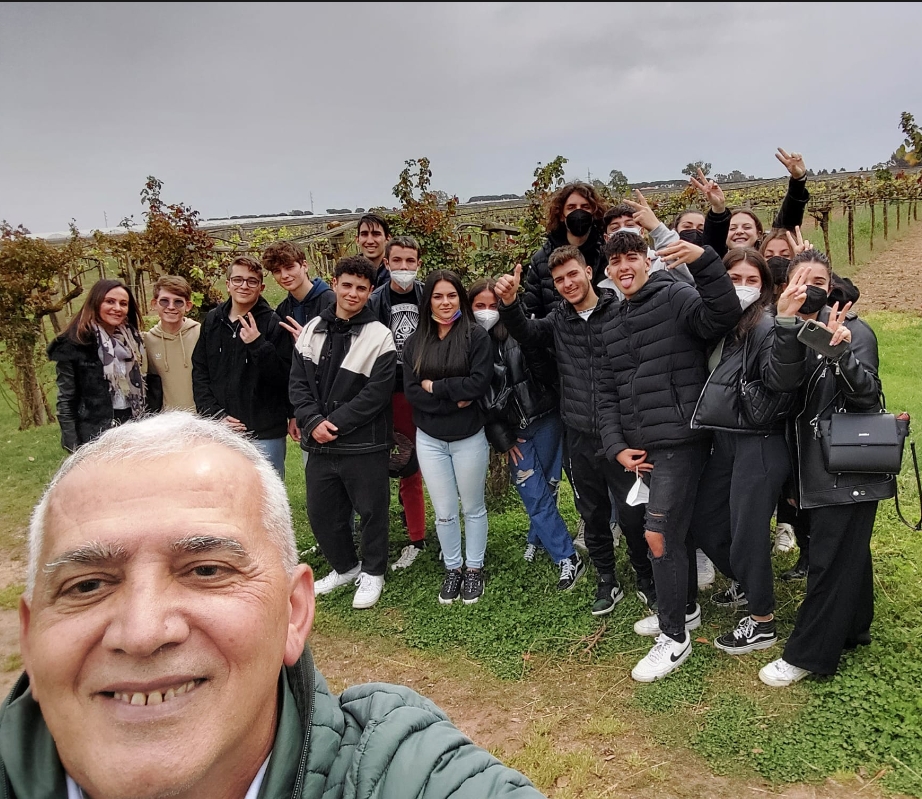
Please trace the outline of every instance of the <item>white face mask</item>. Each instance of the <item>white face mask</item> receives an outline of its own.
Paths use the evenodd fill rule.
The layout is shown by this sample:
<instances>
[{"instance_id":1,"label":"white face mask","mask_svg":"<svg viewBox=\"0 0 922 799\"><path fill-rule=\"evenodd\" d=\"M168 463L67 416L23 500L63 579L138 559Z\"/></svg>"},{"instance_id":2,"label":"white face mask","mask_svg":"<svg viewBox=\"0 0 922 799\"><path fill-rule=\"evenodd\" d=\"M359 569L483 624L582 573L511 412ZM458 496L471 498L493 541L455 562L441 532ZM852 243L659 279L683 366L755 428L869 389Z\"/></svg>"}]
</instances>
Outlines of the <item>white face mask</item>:
<instances>
[{"instance_id":1,"label":"white face mask","mask_svg":"<svg viewBox=\"0 0 922 799\"><path fill-rule=\"evenodd\" d=\"M417 270L395 270L391 272L391 279L401 290L407 290L413 285L417 275Z\"/></svg>"},{"instance_id":2,"label":"white face mask","mask_svg":"<svg viewBox=\"0 0 922 799\"><path fill-rule=\"evenodd\" d=\"M499 320L499 311L487 309L485 310L478 310L473 312L475 320L488 332Z\"/></svg>"},{"instance_id":3,"label":"white face mask","mask_svg":"<svg viewBox=\"0 0 922 799\"><path fill-rule=\"evenodd\" d=\"M629 491L625 500L628 505L635 506L645 504L649 501L649 488L643 480L638 470L635 482Z\"/></svg>"},{"instance_id":4,"label":"white face mask","mask_svg":"<svg viewBox=\"0 0 922 799\"><path fill-rule=\"evenodd\" d=\"M751 286L735 286L735 290L740 302L741 308L744 311L760 298L761 290Z\"/></svg>"}]
</instances>

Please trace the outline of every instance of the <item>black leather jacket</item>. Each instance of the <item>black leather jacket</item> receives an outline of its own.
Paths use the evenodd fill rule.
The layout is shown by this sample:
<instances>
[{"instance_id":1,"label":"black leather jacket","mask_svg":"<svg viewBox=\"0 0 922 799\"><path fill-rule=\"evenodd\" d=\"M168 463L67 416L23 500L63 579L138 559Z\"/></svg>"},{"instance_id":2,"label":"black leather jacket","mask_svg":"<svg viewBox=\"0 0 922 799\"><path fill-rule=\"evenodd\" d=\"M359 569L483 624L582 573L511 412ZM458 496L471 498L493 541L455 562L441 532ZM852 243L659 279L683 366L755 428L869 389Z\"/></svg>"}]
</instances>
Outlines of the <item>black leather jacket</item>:
<instances>
[{"instance_id":1,"label":"black leather jacket","mask_svg":"<svg viewBox=\"0 0 922 799\"><path fill-rule=\"evenodd\" d=\"M819 420L829 419L837 408L859 412L880 410L881 383L878 374L878 349L875 333L864 321L850 314L845 323L853 335L849 348L835 361L822 356L799 341L796 337L803 321L787 319L776 320L772 357L773 363L767 383L771 389L799 391L797 416L789 420L788 435L794 461L794 483L800 508L811 508L885 499L895 496L895 480L890 474L834 474L826 471L818 429ZM819 312L818 321L828 322L829 308L825 307Z\"/></svg>"}]
</instances>

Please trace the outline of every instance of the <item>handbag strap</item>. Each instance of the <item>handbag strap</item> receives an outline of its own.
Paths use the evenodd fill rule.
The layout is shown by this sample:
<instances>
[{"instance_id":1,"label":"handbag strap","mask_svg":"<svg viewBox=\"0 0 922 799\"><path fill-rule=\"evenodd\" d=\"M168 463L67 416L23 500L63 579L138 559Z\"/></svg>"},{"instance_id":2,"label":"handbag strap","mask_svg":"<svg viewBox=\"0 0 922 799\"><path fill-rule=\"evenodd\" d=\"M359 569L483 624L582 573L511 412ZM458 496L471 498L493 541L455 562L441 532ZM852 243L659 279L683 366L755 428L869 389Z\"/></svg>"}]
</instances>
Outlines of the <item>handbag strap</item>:
<instances>
[{"instance_id":1,"label":"handbag strap","mask_svg":"<svg viewBox=\"0 0 922 799\"><path fill-rule=\"evenodd\" d=\"M920 478L920 474L915 444L915 441L910 441L910 447L914 472L920 505L920 510L919 521L914 525L906 520L900 507L899 498L899 487L897 483L894 496L895 506L899 520L906 526L912 530L917 531L922 531L922 478Z\"/></svg>"}]
</instances>

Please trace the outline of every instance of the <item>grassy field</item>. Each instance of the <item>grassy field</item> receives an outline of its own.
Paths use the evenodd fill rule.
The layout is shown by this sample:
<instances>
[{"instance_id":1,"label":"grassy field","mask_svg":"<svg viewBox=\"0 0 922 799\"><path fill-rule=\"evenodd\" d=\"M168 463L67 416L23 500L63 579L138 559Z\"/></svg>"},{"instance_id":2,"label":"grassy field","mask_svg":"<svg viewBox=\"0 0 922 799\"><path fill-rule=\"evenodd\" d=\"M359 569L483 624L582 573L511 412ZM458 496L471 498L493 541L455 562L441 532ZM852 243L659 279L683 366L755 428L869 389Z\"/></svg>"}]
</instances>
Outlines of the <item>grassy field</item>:
<instances>
[{"instance_id":1,"label":"grassy field","mask_svg":"<svg viewBox=\"0 0 922 799\"><path fill-rule=\"evenodd\" d=\"M755 678L759 666L780 655L780 647L738 659L723 655L710 644L714 636L734 623L736 617L704 601L704 622L693 657L670 678L650 686L628 685L629 704L655 742L687 748L705 758L715 773L745 776L756 773L778 784L859 772L877 776L886 790L922 795L922 626L922 535L898 525L892 501L881 504L873 542L877 602L872 645L846 655L835 679L810 679L784 691L767 689ZM462 658L476 662L506 681L536 676L539 664L602 664L624 677L649 644L632 633L632 624L643 612L632 591L613 615L602 622L588 614L594 581L585 578L572 593L560 594L555 590L556 570L547 559L528 565L520 558L528 519L514 493L491 509L487 564L489 580L483 601L473 606L442 607L434 600L442 575L435 548L431 546L409 572L389 574L384 597L374 609L357 613L350 606L350 591L321 598L320 624L370 648L387 638L442 659ZM11 557L22 558L28 515L43 486L62 459L56 427L17 432L15 414L0 403L0 546ZM868 317L880 339L883 380L891 410L907 410L922 420L922 392L915 366L919 359L922 318L880 312ZM304 488L298 448L289 447L288 484L300 548L321 577L327 569L311 535L304 511ZM781 637L790 633L803 586L779 583L777 617ZM391 558L406 544L395 497L392 506ZM912 511L915 493L905 470L900 480L905 507ZM578 521L567 486L560 504L571 527ZM0 586L3 606L13 605L20 586ZM623 545L618 553L620 574L630 574ZM793 553L775 561L779 572L792 564Z\"/></svg>"}]
</instances>

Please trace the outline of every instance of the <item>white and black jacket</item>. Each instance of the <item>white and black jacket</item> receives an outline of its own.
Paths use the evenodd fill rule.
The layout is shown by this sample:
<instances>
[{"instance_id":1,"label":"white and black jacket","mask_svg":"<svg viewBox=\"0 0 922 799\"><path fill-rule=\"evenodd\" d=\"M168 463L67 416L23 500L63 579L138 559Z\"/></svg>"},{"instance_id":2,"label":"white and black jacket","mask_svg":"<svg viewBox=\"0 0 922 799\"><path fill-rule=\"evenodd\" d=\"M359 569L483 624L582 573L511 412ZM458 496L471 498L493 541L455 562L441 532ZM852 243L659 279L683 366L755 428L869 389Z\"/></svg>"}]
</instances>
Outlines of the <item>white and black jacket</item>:
<instances>
[{"instance_id":1,"label":"white and black jacket","mask_svg":"<svg viewBox=\"0 0 922 799\"><path fill-rule=\"evenodd\" d=\"M296 421L301 432L301 448L312 453L359 454L387 449L391 442L391 401L396 369L396 350L390 330L378 321L367 307L349 320L337 319L334 305L323 311L305 326L296 343L291 368L289 391ZM319 444L310 434L322 420L330 420L338 429L337 437L329 443ZM344 348L334 351L332 329L344 337Z\"/></svg>"}]
</instances>

